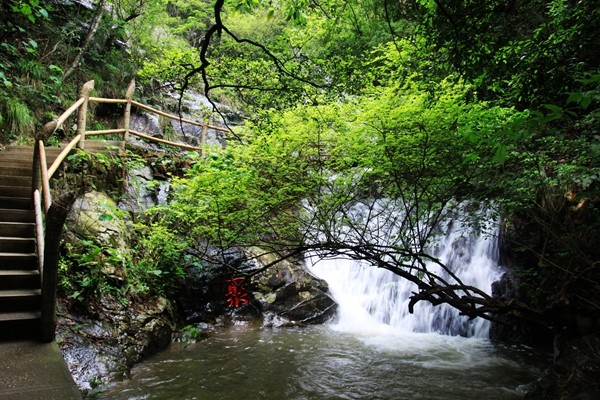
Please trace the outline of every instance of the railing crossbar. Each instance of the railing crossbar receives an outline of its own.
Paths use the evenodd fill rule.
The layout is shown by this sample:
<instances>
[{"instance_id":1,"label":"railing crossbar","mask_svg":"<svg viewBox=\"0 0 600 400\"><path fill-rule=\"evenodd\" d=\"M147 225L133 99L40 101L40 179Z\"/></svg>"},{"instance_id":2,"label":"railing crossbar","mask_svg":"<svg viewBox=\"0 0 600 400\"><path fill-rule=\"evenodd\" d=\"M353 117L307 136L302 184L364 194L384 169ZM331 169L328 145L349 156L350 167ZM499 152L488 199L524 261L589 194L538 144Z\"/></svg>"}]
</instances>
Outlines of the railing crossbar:
<instances>
[{"instance_id":1,"label":"railing crossbar","mask_svg":"<svg viewBox=\"0 0 600 400\"><path fill-rule=\"evenodd\" d=\"M48 180L50 180L60 165L68 155L74 147L78 144L82 137L82 135L78 135L73 139L72 139L56 158L53 163L48 169Z\"/></svg>"},{"instance_id":2,"label":"railing crossbar","mask_svg":"<svg viewBox=\"0 0 600 400\"><path fill-rule=\"evenodd\" d=\"M216 130L225 132L229 132L230 130L226 128L210 125L206 122L200 122L187 119L173 115L151 107L133 100L131 103L137 107L164 117L179 121L197 126L208 126L208 128Z\"/></svg>"}]
</instances>

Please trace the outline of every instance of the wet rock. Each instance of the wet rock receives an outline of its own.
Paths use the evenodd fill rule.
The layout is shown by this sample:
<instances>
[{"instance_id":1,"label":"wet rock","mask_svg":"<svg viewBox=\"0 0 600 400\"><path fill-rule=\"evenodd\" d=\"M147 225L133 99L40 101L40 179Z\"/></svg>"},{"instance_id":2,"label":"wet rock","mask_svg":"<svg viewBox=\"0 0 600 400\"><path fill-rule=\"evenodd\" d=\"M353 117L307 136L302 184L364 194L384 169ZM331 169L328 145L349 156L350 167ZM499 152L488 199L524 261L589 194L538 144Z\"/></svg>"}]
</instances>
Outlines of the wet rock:
<instances>
[{"instance_id":1,"label":"wet rock","mask_svg":"<svg viewBox=\"0 0 600 400\"><path fill-rule=\"evenodd\" d=\"M100 302L89 304L85 314L74 315L66 312L64 306L60 306L57 333L57 339L66 362L79 388L84 391L92 390L111 381L126 378L132 366L143 359L167 347L171 340L175 318L173 308L170 302L163 298L150 299L134 304L122 304L118 299L104 296Z\"/></svg>"},{"instance_id":2,"label":"wet rock","mask_svg":"<svg viewBox=\"0 0 600 400\"><path fill-rule=\"evenodd\" d=\"M116 203L104 193L95 191L91 191L78 198L75 202L67 219L67 226L70 232L79 237L95 240L98 244L111 247L122 248L126 247L126 241L128 228L126 222L114 214L119 210Z\"/></svg>"},{"instance_id":3,"label":"wet rock","mask_svg":"<svg viewBox=\"0 0 600 400\"><path fill-rule=\"evenodd\" d=\"M265 317L264 325L275 326L297 324L306 324L323 323L334 315L336 308L336 302L329 296L327 283L309 273L302 260L281 260L269 268L253 276L251 282L254 289L251 294L258 303ZM261 250L253 249L252 251L260 267L271 264L275 260L273 255L259 255Z\"/></svg>"},{"instance_id":4,"label":"wet rock","mask_svg":"<svg viewBox=\"0 0 600 400\"><path fill-rule=\"evenodd\" d=\"M213 247L207 247L202 253L202 263L193 262L186 265L186 274L177 297L177 303L184 319L184 324L215 323L217 318L228 312L225 296L227 289L227 282L232 276L253 270L256 266L248 260L240 249L235 248L223 250ZM189 252L193 253L198 250L191 249Z\"/></svg>"},{"instance_id":5,"label":"wet rock","mask_svg":"<svg viewBox=\"0 0 600 400\"><path fill-rule=\"evenodd\" d=\"M561 399L588 400L600 398L600 338L596 335L589 335L579 338L565 341L558 345L559 349L555 355L555 363L534 385L524 399L528 400L557 400Z\"/></svg>"},{"instance_id":6,"label":"wet rock","mask_svg":"<svg viewBox=\"0 0 600 400\"><path fill-rule=\"evenodd\" d=\"M213 248L208 252L214 262L205 262L200 266L188 265L186 277L178 298L178 302L186 324L214 323L224 314L233 321L252 321L261 320L263 325L270 326L322 323L334 314L337 305L327 292L327 284L309 273L301 260L292 261L282 260L263 271L264 266L275 261L274 256L260 255L260 249L252 249L246 253L239 249L218 250ZM235 303L231 294L231 290L240 292L240 301Z\"/></svg>"}]
</instances>

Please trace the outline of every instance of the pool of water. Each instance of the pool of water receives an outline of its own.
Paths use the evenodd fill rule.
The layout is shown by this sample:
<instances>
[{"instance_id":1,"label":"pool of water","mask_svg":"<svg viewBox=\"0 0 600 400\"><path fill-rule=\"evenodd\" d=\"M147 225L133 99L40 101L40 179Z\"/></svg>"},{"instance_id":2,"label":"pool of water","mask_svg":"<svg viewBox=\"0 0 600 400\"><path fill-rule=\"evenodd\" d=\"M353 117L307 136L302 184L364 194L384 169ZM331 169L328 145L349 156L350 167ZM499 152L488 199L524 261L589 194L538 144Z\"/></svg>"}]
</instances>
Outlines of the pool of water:
<instances>
[{"instance_id":1,"label":"pool of water","mask_svg":"<svg viewBox=\"0 0 600 400\"><path fill-rule=\"evenodd\" d=\"M523 398L524 386L535 379L540 372L527 362L528 351L496 347L483 339L446 336L432 333L365 333L361 334L342 332L329 325L303 328L281 328L277 329L237 327L221 331L208 339L188 346L177 343L134 368L131 379L111 385L102 398L109 399L196 399L200 400L281 399L307 400L314 399L380 399L509 400Z\"/></svg>"}]
</instances>

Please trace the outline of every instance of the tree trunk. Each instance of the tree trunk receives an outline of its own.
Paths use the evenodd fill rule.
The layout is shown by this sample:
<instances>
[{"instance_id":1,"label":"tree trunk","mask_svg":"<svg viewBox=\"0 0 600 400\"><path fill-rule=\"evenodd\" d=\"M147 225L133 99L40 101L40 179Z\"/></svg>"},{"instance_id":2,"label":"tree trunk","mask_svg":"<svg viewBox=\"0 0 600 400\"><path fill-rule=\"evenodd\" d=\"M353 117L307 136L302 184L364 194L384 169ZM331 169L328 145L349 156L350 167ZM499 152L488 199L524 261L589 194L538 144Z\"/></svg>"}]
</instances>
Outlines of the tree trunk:
<instances>
[{"instance_id":1,"label":"tree trunk","mask_svg":"<svg viewBox=\"0 0 600 400\"><path fill-rule=\"evenodd\" d=\"M89 47L98 29L103 18L106 6L107 0L101 0L98 5L94 18L92 22L89 30L83 43L79 50L79 52L73 61L70 67L64 72L63 76L63 80L65 80L79 67L82 58L85 53Z\"/></svg>"}]
</instances>

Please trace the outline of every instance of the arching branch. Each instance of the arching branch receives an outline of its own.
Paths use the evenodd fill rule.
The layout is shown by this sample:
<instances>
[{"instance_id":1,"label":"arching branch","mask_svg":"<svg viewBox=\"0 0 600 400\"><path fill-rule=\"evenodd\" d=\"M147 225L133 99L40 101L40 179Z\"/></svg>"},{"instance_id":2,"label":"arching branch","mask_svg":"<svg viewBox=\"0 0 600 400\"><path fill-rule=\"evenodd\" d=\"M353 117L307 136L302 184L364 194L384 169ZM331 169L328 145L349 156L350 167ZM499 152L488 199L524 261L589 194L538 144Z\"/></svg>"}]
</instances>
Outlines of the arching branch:
<instances>
[{"instance_id":1,"label":"arching branch","mask_svg":"<svg viewBox=\"0 0 600 400\"><path fill-rule=\"evenodd\" d=\"M212 84L208 78L207 70L210 65L209 54L211 46L215 40L218 40L225 34L239 44L246 44L257 48L269 59L280 74L294 80L311 86L317 88L323 88L328 85L318 83L304 76L298 75L286 68L285 63L264 45L260 43L247 38L240 38L234 33L223 23L222 14L225 0L216 0L214 7L214 24L209 27L204 34L199 47L199 51L200 65L192 68L187 72L183 78L182 86L179 89L180 93L179 108L180 110L182 105L183 94L190 84L191 79L199 75L204 88L204 94L213 108L221 117L226 124L225 117L220 111L210 95L211 90L222 87L241 88L272 91L278 88L264 88L252 85L222 84ZM285 90L285 87L281 87L280 90Z\"/></svg>"}]
</instances>

